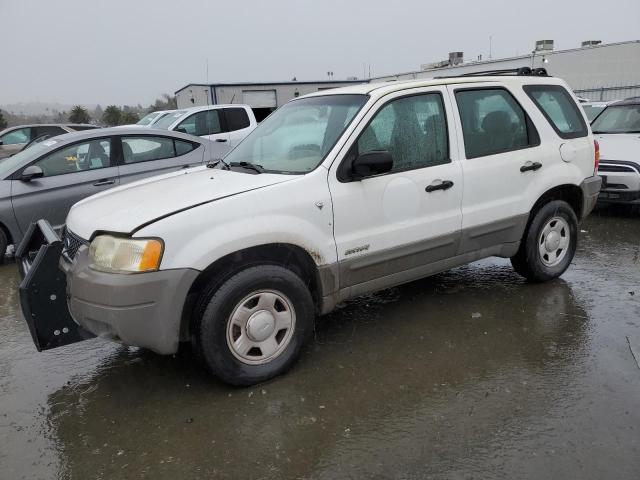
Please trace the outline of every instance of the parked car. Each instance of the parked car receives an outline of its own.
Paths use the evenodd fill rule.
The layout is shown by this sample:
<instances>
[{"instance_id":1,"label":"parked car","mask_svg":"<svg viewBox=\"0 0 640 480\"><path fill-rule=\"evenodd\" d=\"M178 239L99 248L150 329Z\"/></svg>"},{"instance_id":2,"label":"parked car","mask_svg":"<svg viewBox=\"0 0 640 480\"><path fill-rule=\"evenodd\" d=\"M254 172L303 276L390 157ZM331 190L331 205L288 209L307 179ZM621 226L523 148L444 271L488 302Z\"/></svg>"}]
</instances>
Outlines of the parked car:
<instances>
[{"instance_id":1,"label":"parked car","mask_svg":"<svg viewBox=\"0 0 640 480\"><path fill-rule=\"evenodd\" d=\"M118 124L118 128L127 127L136 127L155 128L154 123L165 116L175 111L176 110L165 110L163 111L155 111L148 114L143 117L137 122L135 124L119 125Z\"/></svg>"},{"instance_id":2,"label":"parked car","mask_svg":"<svg viewBox=\"0 0 640 480\"><path fill-rule=\"evenodd\" d=\"M593 132L600 146L601 160L598 172L603 179L602 188L599 198L600 203L613 203L640 204L640 98L614 102L606 107L592 124Z\"/></svg>"},{"instance_id":3,"label":"parked car","mask_svg":"<svg viewBox=\"0 0 640 480\"><path fill-rule=\"evenodd\" d=\"M608 105L612 103L611 101L600 101L598 102L590 102L580 103L580 105L584 110L586 115L589 122L593 122L593 121L606 107Z\"/></svg>"},{"instance_id":4,"label":"parked car","mask_svg":"<svg viewBox=\"0 0 640 480\"><path fill-rule=\"evenodd\" d=\"M83 198L113 187L151 176L199 165L219 156L219 146L205 139L200 139L176 132L141 129L136 127L125 129L118 128L94 130L63 135L40 142L0 163L0 245L1 259L8 245L19 243L31 223L45 217L57 230L61 229L68 212L72 205ZM120 213L140 207L132 204Z\"/></svg>"},{"instance_id":5,"label":"parked car","mask_svg":"<svg viewBox=\"0 0 640 480\"><path fill-rule=\"evenodd\" d=\"M155 111L148 114L141 118L136 124L136 125L145 127L152 128L153 124L165 116L175 111L176 110L163 110L159 111Z\"/></svg>"},{"instance_id":6,"label":"parked car","mask_svg":"<svg viewBox=\"0 0 640 480\"><path fill-rule=\"evenodd\" d=\"M569 266L576 250L579 222L592 210L602 181L596 174L598 157L586 118L563 80L536 75L460 77L361 85L317 93L292 100L261 123L240 145L215 164L111 190L81 201L71 209L62 241L44 220L33 225L17 253L23 278L20 290L22 307L38 349L47 349L78 341L94 335L172 355L181 341L189 341L210 370L229 384L246 385L264 381L290 368L313 329L315 315L330 312L339 303L357 295L397 285L490 256L508 257L517 272L533 282L558 278Z\"/></svg>"},{"instance_id":7,"label":"parked car","mask_svg":"<svg viewBox=\"0 0 640 480\"><path fill-rule=\"evenodd\" d=\"M10 127L4 130L0 131L0 160L19 152L25 146L34 140L43 136L51 137L71 132L99 128L98 126L87 124L35 124L33 125L26 125Z\"/></svg>"},{"instance_id":8,"label":"parked car","mask_svg":"<svg viewBox=\"0 0 640 480\"><path fill-rule=\"evenodd\" d=\"M225 144L227 150L232 149L252 131L257 125L253 111L248 105L213 105L177 110L154 122L154 128L178 131L196 136L200 136L219 143Z\"/></svg>"}]
</instances>

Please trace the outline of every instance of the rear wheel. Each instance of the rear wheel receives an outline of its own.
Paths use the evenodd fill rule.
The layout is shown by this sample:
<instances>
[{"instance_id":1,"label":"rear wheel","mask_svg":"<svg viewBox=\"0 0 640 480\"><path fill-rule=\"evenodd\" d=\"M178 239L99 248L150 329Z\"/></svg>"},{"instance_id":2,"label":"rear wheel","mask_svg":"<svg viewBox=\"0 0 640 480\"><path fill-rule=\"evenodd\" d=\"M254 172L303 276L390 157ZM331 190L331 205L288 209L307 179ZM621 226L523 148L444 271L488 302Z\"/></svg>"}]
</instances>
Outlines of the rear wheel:
<instances>
[{"instance_id":1,"label":"rear wheel","mask_svg":"<svg viewBox=\"0 0 640 480\"><path fill-rule=\"evenodd\" d=\"M209 299L201 302L201 311L195 334L201 356L210 370L225 382L234 385L249 385L261 382L281 374L291 367L312 330L315 314L312 296L304 282L292 271L276 265L259 265L241 271L221 285Z\"/></svg>"},{"instance_id":2,"label":"rear wheel","mask_svg":"<svg viewBox=\"0 0 640 480\"><path fill-rule=\"evenodd\" d=\"M567 202L556 200L548 203L538 210L525 233L518 251L515 256L511 258L511 262L517 273L532 281L546 281L560 276L569 266L575 253L577 245L577 228L578 224L576 214Z\"/></svg>"}]
</instances>

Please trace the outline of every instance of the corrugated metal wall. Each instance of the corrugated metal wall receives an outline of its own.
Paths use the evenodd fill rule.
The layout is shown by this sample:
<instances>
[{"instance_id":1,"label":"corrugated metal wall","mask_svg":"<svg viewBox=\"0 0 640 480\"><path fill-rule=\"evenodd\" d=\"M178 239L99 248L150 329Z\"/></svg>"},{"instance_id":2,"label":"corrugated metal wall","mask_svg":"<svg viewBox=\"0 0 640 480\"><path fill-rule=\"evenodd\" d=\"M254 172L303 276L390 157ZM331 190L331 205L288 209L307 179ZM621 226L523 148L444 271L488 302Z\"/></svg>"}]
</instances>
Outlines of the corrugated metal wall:
<instances>
[{"instance_id":1,"label":"corrugated metal wall","mask_svg":"<svg viewBox=\"0 0 640 480\"><path fill-rule=\"evenodd\" d=\"M534 55L530 55L497 60L478 62L471 62L456 66L380 77L371 80L377 82L395 80L404 80L422 78L430 78L436 76L457 75L486 70L519 68L524 66L546 68L551 75L564 79L579 94L597 101L602 96L603 100L620 99L640 94L638 87L640 83L640 40L621 43L574 49L548 52L539 52Z\"/></svg>"}]
</instances>

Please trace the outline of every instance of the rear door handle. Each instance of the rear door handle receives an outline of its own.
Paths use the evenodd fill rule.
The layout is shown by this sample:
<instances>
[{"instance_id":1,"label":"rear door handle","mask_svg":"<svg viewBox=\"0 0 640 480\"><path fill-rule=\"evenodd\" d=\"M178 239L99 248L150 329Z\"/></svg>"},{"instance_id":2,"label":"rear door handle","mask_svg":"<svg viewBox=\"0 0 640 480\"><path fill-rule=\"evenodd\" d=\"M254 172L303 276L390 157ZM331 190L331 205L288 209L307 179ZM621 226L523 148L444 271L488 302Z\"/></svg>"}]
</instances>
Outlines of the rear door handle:
<instances>
[{"instance_id":1,"label":"rear door handle","mask_svg":"<svg viewBox=\"0 0 640 480\"><path fill-rule=\"evenodd\" d=\"M183 169L188 169L193 167L195 165L184 165L180 168Z\"/></svg>"},{"instance_id":2,"label":"rear door handle","mask_svg":"<svg viewBox=\"0 0 640 480\"><path fill-rule=\"evenodd\" d=\"M538 162L532 162L534 163L527 162L526 164L520 167L520 171L522 172L531 171L535 171L541 168L542 164Z\"/></svg>"},{"instance_id":3,"label":"rear door handle","mask_svg":"<svg viewBox=\"0 0 640 480\"><path fill-rule=\"evenodd\" d=\"M430 193L437 190L446 190L452 187L455 184L451 181L449 180L445 180L441 182L442 183L428 185L425 189L426 192Z\"/></svg>"},{"instance_id":4,"label":"rear door handle","mask_svg":"<svg viewBox=\"0 0 640 480\"><path fill-rule=\"evenodd\" d=\"M94 183L93 182L93 186L103 186L116 184L114 179L105 179L103 180L99 180L98 182Z\"/></svg>"},{"instance_id":5,"label":"rear door handle","mask_svg":"<svg viewBox=\"0 0 640 480\"><path fill-rule=\"evenodd\" d=\"M229 141L226 139L219 138L219 139L214 140L217 142L223 143Z\"/></svg>"}]
</instances>

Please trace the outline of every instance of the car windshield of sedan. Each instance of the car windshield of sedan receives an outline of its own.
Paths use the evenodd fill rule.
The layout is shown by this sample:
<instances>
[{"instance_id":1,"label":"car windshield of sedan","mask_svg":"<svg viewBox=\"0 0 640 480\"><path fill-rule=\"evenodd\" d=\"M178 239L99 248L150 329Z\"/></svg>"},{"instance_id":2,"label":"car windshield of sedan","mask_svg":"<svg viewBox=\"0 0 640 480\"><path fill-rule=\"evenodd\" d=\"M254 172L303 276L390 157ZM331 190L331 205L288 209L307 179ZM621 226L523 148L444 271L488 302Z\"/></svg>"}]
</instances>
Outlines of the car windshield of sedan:
<instances>
[{"instance_id":1,"label":"car windshield of sedan","mask_svg":"<svg viewBox=\"0 0 640 480\"><path fill-rule=\"evenodd\" d=\"M151 124L160 114L159 112L153 112L146 115L135 124L145 126Z\"/></svg>"},{"instance_id":2,"label":"car windshield of sedan","mask_svg":"<svg viewBox=\"0 0 640 480\"><path fill-rule=\"evenodd\" d=\"M636 105L630 105L608 106L595 120L591 125L594 133L605 133L609 134L624 133L640 133L640 104Z\"/></svg>"},{"instance_id":3,"label":"car windshield of sedan","mask_svg":"<svg viewBox=\"0 0 640 480\"><path fill-rule=\"evenodd\" d=\"M607 105L587 105L583 104L581 105L586 115L589 122L592 122L599 114L599 113L603 111L606 106Z\"/></svg>"},{"instance_id":4,"label":"car windshield of sedan","mask_svg":"<svg viewBox=\"0 0 640 480\"><path fill-rule=\"evenodd\" d=\"M302 174L314 170L324 159L352 120L368 99L368 95L354 95L336 94L304 98L290 102L276 111L266 119L241 143L224 158L225 162L233 166L245 162L256 165L268 173Z\"/></svg>"},{"instance_id":5,"label":"car windshield of sedan","mask_svg":"<svg viewBox=\"0 0 640 480\"><path fill-rule=\"evenodd\" d=\"M12 172L23 163L27 163L31 160L39 156L42 152L59 143L56 139L50 139L37 143L33 144L28 148L19 152L12 156L0 161L0 180L8 174Z\"/></svg>"},{"instance_id":6,"label":"car windshield of sedan","mask_svg":"<svg viewBox=\"0 0 640 480\"><path fill-rule=\"evenodd\" d=\"M186 110L178 110L167 115L163 117L158 120L153 124L153 128L159 129L163 129L167 130L172 124L187 112Z\"/></svg>"}]
</instances>

